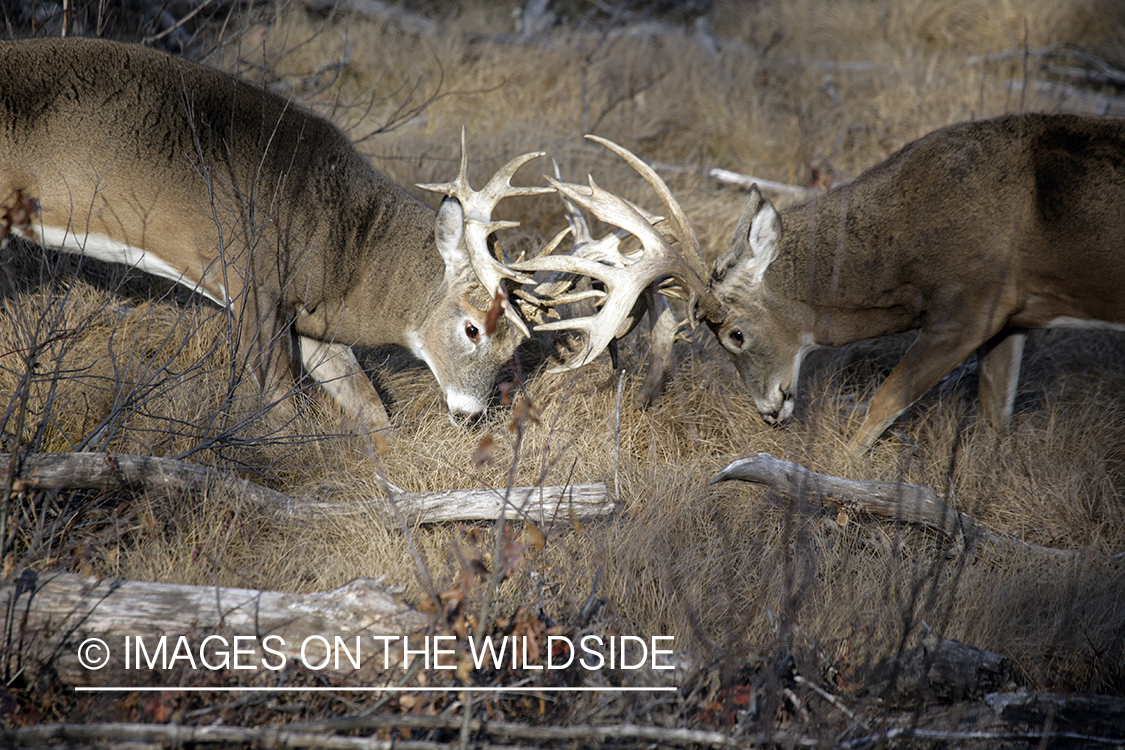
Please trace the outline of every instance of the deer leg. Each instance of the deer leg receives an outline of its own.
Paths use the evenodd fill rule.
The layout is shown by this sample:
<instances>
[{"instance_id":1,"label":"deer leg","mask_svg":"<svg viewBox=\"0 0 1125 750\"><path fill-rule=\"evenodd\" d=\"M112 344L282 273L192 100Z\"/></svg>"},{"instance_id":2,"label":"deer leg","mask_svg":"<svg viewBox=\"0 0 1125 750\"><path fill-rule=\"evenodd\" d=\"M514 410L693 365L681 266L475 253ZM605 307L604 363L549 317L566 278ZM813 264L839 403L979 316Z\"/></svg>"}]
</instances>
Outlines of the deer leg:
<instances>
[{"instance_id":1,"label":"deer leg","mask_svg":"<svg viewBox=\"0 0 1125 750\"><path fill-rule=\"evenodd\" d=\"M255 314L261 302L249 294L241 309L243 343L247 341L247 368L257 381L265 397L278 404L292 394L295 384L294 343L301 362L309 376L322 387L358 426L374 434L380 451L389 447L378 431L389 428L390 422L380 397L348 346L340 344L328 344L297 334L281 315L267 315L261 318Z\"/></svg>"},{"instance_id":2,"label":"deer leg","mask_svg":"<svg viewBox=\"0 0 1125 750\"><path fill-rule=\"evenodd\" d=\"M961 327L947 327L922 332L874 395L865 418L858 431L848 443L848 451L855 455L865 453L892 423L911 405L937 383L981 344L980 338L968 335Z\"/></svg>"},{"instance_id":3,"label":"deer leg","mask_svg":"<svg viewBox=\"0 0 1125 750\"><path fill-rule=\"evenodd\" d=\"M231 310L240 328L238 350L242 365L268 401L278 403L294 392L295 383L290 327L281 315L276 313L274 305L259 299L254 289L248 287L231 305Z\"/></svg>"},{"instance_id":4,"label":"deer leg","mask_svg":"<svg viewBox=\"0 0 1125 750\"><path fill-rule=\"evenodd\" d=\"M659 397L661 386L667 373L673 362L672 357L673 346L679 326L676 317L662 294L658 296L650 292L648 296L648 317L651 325L650 336L650 350L645 380L635 396L635 403L638 408L644 409L654 404Z\"/></svg>"},{"instance_id":5,"label":"deer leg","mask_svg":"<svg viewBox=\"0 0 1125 750\"><path fill-rule=\"evenodd\" d=\"M1029 331L1022 329L1004 329L979 347L977 352L978 366L978 387L981 410L987 420L995 427L1001 429L1007 428L1013 411L1022 356Z\"/></svg>"},{"instance_id":6,"label":"deer leg","mask_svg":"<svg viewBox=\"0 0 1125 750\"><path fill-rule=\"evenodd\" d=\"M351 348L342 344L329 344L303 336L298 336L298 345L302 362L308 375L320 385L359 426L369 432L376 432L390 427L390 421L381 399L367 375L359 364Z\"/></svg>"}]
</instances>

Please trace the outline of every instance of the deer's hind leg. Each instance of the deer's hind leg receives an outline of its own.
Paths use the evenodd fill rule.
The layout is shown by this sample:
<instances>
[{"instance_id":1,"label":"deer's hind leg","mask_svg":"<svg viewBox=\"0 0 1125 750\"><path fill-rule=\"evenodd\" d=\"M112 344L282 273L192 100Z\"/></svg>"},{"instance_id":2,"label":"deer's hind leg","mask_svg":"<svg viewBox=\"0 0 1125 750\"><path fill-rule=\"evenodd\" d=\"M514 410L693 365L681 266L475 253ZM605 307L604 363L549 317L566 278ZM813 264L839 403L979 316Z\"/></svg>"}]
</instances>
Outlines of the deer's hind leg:
<instances>
[{"instance_id":1,"label":"deer's hind leg","mask_svg":"<svg viewBox=\"0 0 1125 750\"><path fill-rule=\"evenodd\" d=\"M996 429L1007 429L1013 412L1022 358L1029 331L1023 329L1004 329L990 339L978 349L978 389L981 412Z\"/></svg>"}]
</instances>

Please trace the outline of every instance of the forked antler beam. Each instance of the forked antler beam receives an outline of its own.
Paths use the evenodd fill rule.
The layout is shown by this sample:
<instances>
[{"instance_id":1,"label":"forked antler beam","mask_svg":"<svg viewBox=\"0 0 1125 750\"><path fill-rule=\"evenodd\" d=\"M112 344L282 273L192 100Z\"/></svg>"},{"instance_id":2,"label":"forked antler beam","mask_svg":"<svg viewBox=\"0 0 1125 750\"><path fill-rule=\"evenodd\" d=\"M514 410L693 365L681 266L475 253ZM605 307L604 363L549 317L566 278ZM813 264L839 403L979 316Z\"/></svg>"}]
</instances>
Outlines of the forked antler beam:
<instances>
[{"instance_id":1,"label":"forked antler beam","mask_svg":"<svg viewBox=\"0 0 1125 750\"><path fill-rule=\"evenodd\" d=\"M517 156L496 172L480 191L473 190L468 182L466 136L462 127L460 168L457 178L449 183L417 184L419 188L451 196L459 201L464 212L465 245L473 271L490 298L501 297L506 317L526 336L530 335L527 327L508 300L503 281L509 279L519 284L534 283L530 277L513 269L503 258L497 259L489 249L488 236L497 231L518 226L518 221L493 221L492 212L498 203L506 197L537 195L552 192L555 188L544 186L512 186L510 182L515 173L528 162L543 155L545 152L532 152Z\"/></svg>"},{"instance_id":2,"label":"forked antler beam","mask_svg":"<svg viewBox=\"0 0 1125 750\"><path fill-rule=\"evenodd\" d=\"M602 282L606 290L558 294L542 301L547 305L563 304L591 297L605 300L595 315L540 324L536 330L575 330L587 333L585 351L554 371L578 368L592 361L616 338L631 326L633 309L638 298L654 283L669 279L687 290L689 319L694 326L694 310L697 304L708 318L718 318L721 306L702 280L703 264L697 235L669 188L649 166L626 149L606 139L587 135L589 139L602 144L622 157L642 176L661 200L668 214L674 236L692 259L690 263L654 225L655 217L646 214L628 201L599 187L590 176L588 186L567 183L548 177L548 181L559 193L604 221L630 233L642 243L642 253L622 255L609 237L596 241L598 248L590 247L589 232L572 219L571 228L576 237L576 245L588 244L580 254L544 255L511 265L518 271L553 271L587 276ZM668 296L682 296L674 286L666 285L660 290ZM562 241L561 233L548 248L549 253Z\"/></svg>"}]
</instances>

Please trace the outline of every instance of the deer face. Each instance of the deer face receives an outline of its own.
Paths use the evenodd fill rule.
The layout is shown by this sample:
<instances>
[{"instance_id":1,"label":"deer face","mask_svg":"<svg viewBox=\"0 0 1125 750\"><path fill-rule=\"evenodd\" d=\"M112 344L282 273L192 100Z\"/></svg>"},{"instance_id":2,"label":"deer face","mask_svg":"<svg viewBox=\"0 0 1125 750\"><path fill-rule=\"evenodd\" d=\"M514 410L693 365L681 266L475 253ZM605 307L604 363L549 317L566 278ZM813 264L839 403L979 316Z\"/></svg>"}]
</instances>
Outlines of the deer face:
<instances>
[{"instance_id":1,"label":"deer face","mask_svg":"<svg viewBox=\"0 0 1125 750\"><path fill-rule=\"evenodd\" d=\"M754 187L741 217L730 249L718 258L712 270L710 289L722 304L723 315L719 319L707 318L707 323L731 358L764 420L773 425L789 420L794 411L796 388L800 365L804 357L815 345L811 336L800 327L802 316L789 309L790 304L772 294L764 279L768 266L777 256L782 236L780 217L770 202Z\"/></svg>"},{"instance_id":2,"label":"deer face","mask_svg":"<svg viewBox=\"0 0 1125 750\"><path fill-rule=\"evenodd\" d=\"M721 288L714 291L731 311L721 322L708 321L708 325L730 357L763 419L770 424L780 424L791 418L794 412L797 381L801 364L806 354L815 347L810 337L791 326L789 320L772 314L765 306L752 302L739 303L724 294Z\"/></svg>"},{"instance_id":3,"label":"deer face","mask_svg":"<svg viewBox=\"0 0 1125 750\"><path fill-rule=\"evenodd\" d=\"M407 342L414 355L426 362L443 390L451 417L473 417L485 412L499 370L509 361L523 336L502 312L503 298L491 298L483 289L470 260L464 210L459 200L447 197L438 211L435 226L435 243L445 263L445 278L434 296L422 321L407 333Z\"/></svg>"},{"instance_id":4,"label":"deer face","mask_svg":"<svg viewBox=\"0 0 1125 750\"><path fill-rule=\"evenodd\" d=\"M409 334L409 345L414 355L426 362L443 390L451 418L475 417L485 411L499 370L510 360L522 336L503 316L496 316L480 309L470 301L479 296L459 293L451 289L445 294L419 327ZM489 333L489 317L495 318Z\"/></svg>"}]
</instances>

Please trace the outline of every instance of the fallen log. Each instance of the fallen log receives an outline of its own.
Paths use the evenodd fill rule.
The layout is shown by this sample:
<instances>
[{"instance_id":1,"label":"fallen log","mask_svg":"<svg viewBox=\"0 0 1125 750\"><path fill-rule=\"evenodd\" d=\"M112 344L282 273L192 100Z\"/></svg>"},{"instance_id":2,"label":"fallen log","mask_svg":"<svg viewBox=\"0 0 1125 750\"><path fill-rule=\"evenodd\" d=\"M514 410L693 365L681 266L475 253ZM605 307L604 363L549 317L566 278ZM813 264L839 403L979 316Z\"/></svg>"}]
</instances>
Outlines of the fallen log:
<instances>
[{"instance_id":1,"label":"fallen log","mask_svg":"<svg viewBox=\"0 0 1125 750\"><path fill-rule=\"evenodd\" d=\"M985 529L968 516L946 504L932 488L903 482L865 481L847 479L815 472L798 464L778 459L766 452L731 462L710 480L711 484L729 480L738 480L764 485L784 497L814 502L828 508L862 513L919 525L937 531L953 542L956 552L963 552L984 541L1010 547L1059 556L1076 553L1035 545Z\"/></svg>"},{"instance_id":2,"label":"fallen log","mask_svg":"<svg viewBox=\"0 0 1125 750\"><path fill-rule=\"evenodd\" d=\"M57 747L56 743L72 743L64 746L103 747L106 742L116 742L118 747L130 747L129 743L145 743L144 747L175 748L207 746L226 747L313 748L317 750L448 750L456 745L437 741L413 739L380 739L377 735L355 736L269 725L250 727L217 725L133 724L42 724L26 727L0 727L0 741L7 747ZM373 714L365 717L367 724L378 726L416 726L426 729L456 729L465 724L474 737L494 738L492 742L473 741L472 747L519 750L564 744L577 747L633 746L712 747L740 748L778 745L817 748L824 746L821 740L773 732L768 734L733 737L719 731L631 724L552 726L472 719L464 723L460 717L444 715L430 717L394 716L399 721L385 722L386 717Z\"/></svg>"},{"instance_id":3,"label":"fallen log","mask_svg":"<svg viewBox=\"0 0 1125 750\"><path fill-rule=\"evenodd\" d=\"M486 488L451 489L433 492L393 492L393 500L379 499L354 502L329 502L291 496L212 468L155 456L95 453L48 453L23 456L13 463L11 454L0 454L0 482L11 482L12 491L59 489L125 490L164 494L198 494L217 486L284 516L297 518L375 515L397 524L402 517L410 524L437 523L458 520L493 520L500 517L529 519L537 523L568 522L571 517L589 517L613 514L615 507L603 482L561 486L515 487L509 490Z\"/></svg>"},{"instance_id":4,"label":"fallen log","mask_svg":"<svg viewBox=\"0 0 1125 750\"><path fill-rule=\"evenodd\" d=\"M1010 726L1047 733L1050 729L1059 732L1080 732L1090 739L1112 738L1113 743L1125 743L1125 699L1114 696L1020 692L1016 693L998 693L987 695L985 701L1000 719ZM1095 744L1089 741L1085 746Z\"/></svg>"},{"instance_id":5,"label":"fallen log","mask_svg":"<svg viewBox=\"0 0 1125 750\"><path fill-rule=\"evenodd\" d=\"M326 516L336 518L374 514L385 516L392 505L410 524L431 523L465 520L493 520L501 518L530 520L538 524L569 523L572 513L575 518L609 515L614 512L614 503L609 499L605 483L595 483L561 486L512 487L510 491L488 488L453 489L428 492L405 492L395 495L392 500L383 499L353 502L322 502L296 497L286 509L286 514L298 517Z\"/></svg>"},{"instance_id":6,"label":"fallen log","mask_svg":"<svg viewBox=\"0 0 1125 750\"><path fill-rule=\"evenodd\" d=\"M305 7L312 13L350 13L376 22L395 23L404 31L414 34L433 34L441 31L438 23L425 17L405 10L397 5L377 0L304 0Z\"/></svg>"},{"instance_id":7,"label":"fallen log","mask_svg":"<svg viewBox=\"0 0 1125 750\"><path fill-rule=\"evenodd\" d=\"M761 190L793 195L799 198L809 198L820 192L817 188L812 188L775 181L755 176L743 174L716 167L703 170L705 175L723 184L729 185L746 190L755 185ZM697 173L699 170L666 163L656 163L652 165L656 170L681 174Z\"/></svg>"},{"instance_id":8,"label":"fallen log","mask_svg":"<svg viewBox=\"0 0 1125 750\"><path fill-rule=\"evenodd\" d=\"M427 617L401 602L395 593L369 578L358 578L332 591L300 594L250 589L181 585L95 578L71 574L26 572L0 586L0 604L3 608L4 640L0 660L7 683L22 673L31 679L49 677L73 686L170 686L218 682L217 678L239 676L261 683L294 668L352 674L368 679L402 664L404 638L427 626ZM337 651L341 643L355 660Z\"/></svg>"},{"instance_id":9,"label":"fallen log","mask_svg":"<svg viewBox=\"0 0 1125 750\"><path fill-rule=\"evenodd\" d=\"M974 700L1011 685L1012 681L1010 660L1004 656L987 650L929 634L923 640L922 645L902 652L878 662L862 672L859 678L864 684L858 695L870 695L888 704L905 707Z\"/></svg>"}]
</instances>

